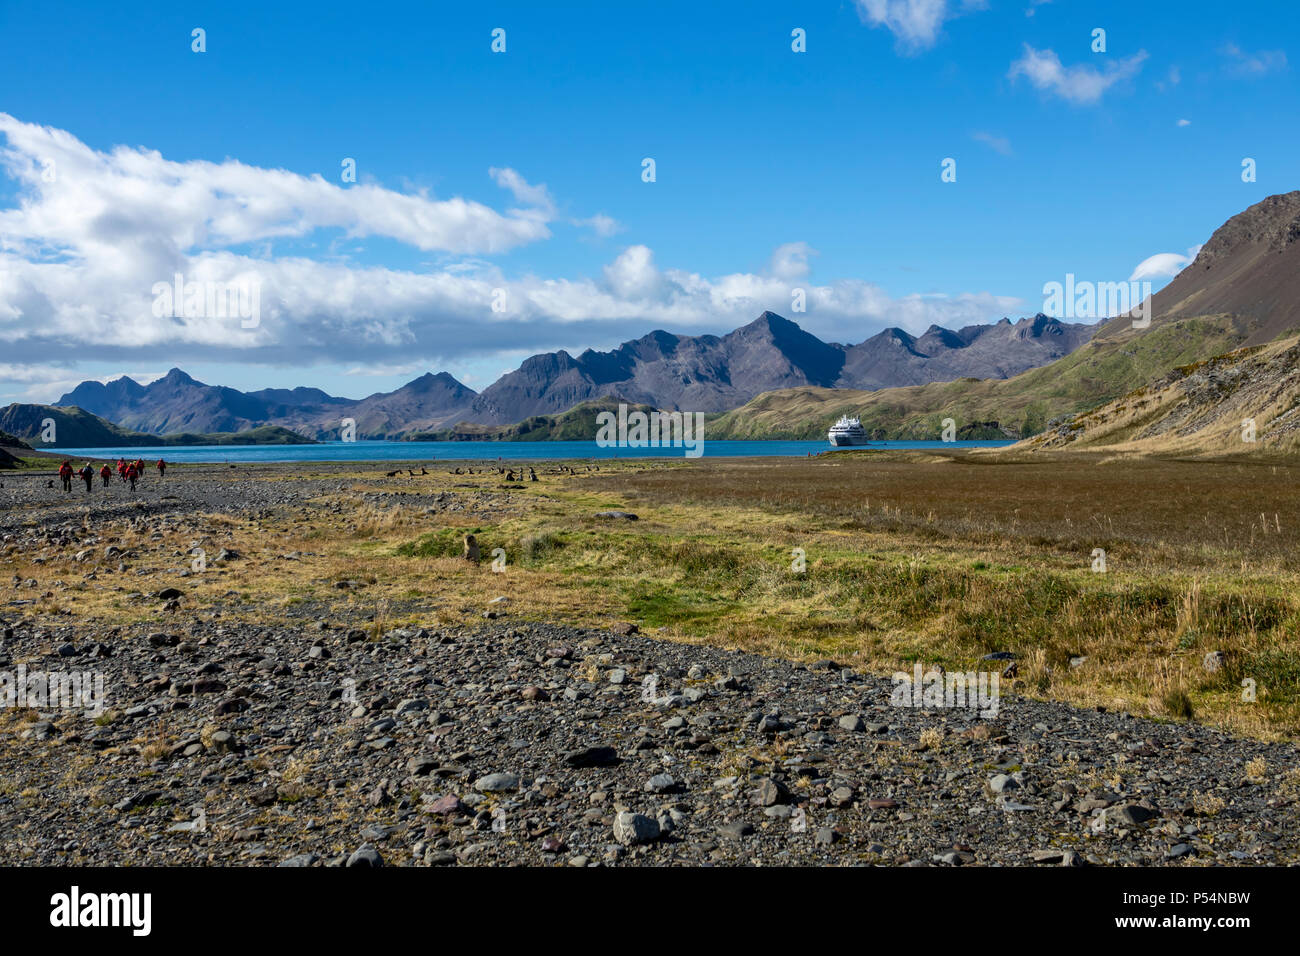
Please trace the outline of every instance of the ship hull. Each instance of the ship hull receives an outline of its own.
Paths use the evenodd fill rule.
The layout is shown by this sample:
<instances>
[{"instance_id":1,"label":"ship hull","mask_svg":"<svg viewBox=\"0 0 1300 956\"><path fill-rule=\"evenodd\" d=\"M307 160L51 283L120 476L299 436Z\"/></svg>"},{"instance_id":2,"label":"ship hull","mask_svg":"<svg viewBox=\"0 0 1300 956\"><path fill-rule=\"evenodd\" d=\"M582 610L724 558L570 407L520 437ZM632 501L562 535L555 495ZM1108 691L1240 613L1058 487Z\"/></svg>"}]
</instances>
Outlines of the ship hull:
<instances>
[{"instance_id":1,"label":"ship hull","mask_svg":"<svg viewBox=\"0 0 1300 956\"><path fill-rule=\"evenodd\" d=\"M836 447L845 447L860 446L868 444L868 439L864 436L860 437L844 435L834 435L828 436L830 444Z\"/></svg>"}]
</instances>

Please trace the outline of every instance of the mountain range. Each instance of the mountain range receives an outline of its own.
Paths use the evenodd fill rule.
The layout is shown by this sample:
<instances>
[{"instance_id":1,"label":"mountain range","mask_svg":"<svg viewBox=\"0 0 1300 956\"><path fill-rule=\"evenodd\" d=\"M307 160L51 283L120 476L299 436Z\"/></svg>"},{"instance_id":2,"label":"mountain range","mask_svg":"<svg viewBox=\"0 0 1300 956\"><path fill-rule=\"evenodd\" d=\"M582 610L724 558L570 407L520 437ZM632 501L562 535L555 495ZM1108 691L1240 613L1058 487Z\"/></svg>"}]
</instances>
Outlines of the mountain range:
<instances>
[{"instance_id":1,"label":"mountain range","mask_svg":"<svg viewBox=\"0 0 1300 956\"><path fill-rule=\"evenodd\" d=\"M86 381L61 397L56 406L79 408L128 429L158 435L180 432L235 432L267 425L285 427L311 438L337 438L342 418L355 419L357 438L394 438L433 431L457 424L501 426L536 416L559 414L579 404L609 397L669 410L724 412L768 391L801 386L868 389L951 380L960 377L1005 378L1069 354L1090 339L1095 326L1061 321L1042 316L951 330L933 326L919 337L891 327L855 346L827 343L773 312L765 312L754 321L726 335L681 336L659 330L607 352L587 350L575 357L562 350L533 356L478 394L446 373L428 373L393 391L356 400L332 396L317 388L241 390L204 384L177 368L147 386L125 376L110 382Z\"/></svg>"},{"instance_id":2,"label":"mountain range","mask_svg":"<svg viewBox=\"0 0 1300 956\"><path fill-rule=\"evenodd\" d=\"M1050 363L1001 380L965 379L870 391L805 387L772 391L709 422L708 435L715 439L819 438L839 414L857 415L875 438L937 438L945 418L953 418L959 430L978 423L982 433L1018 438L1057 428L1067 419L1104 405L1181 369L1247 347L1276 342L1300 328L1300 190L1268 197L1220 225L1190 264L1152 298L1150 327L1134 328L1132 316L1119 316L1103 323L1085 345ZM1255 367L1235 360L1228 367Z\"/></svg>"},{"instance_id":3,"label":"mountain range","mask_svg":"<svg viewBox=\"0 0 1300 956\"><path fill-rule=\"evenodd\" d=\"M1130 432L1131 392L1148 387L1161 393L1164 408L1200 407L1224 390L1222 375L1205 384L1186 370L1211 361L1229 377L1247 369L1275 384L1272 395L1285 395L1298 371L1290 345L1275 354L1271 346L1300 331L1300 190L1268 197L1224 222L1177 276L1151 299L1149 324L1138 328L1127 314L1092 325L1069 324L1042 316L951 331L933 327L920 336L889 328L857 345L826 343L771 311L725 336L678 336L660 330L611 351L535 355L479 394L445 373L424 375L396 390L353 401L308 388L243 391L200 383L178 369L146 387L128 378L81 384L57 403L71 413L81 409L144 436L180 432L247 432L280 428L311 438L337 438L340 418L355 418L358 437L505 438L573 431L612 400L669 409L707 412L710 438L815 438L840 414L858 415L876 438L934 438L950 417L964 437L1053 435L1037 446L1087 445L1141 432L1144 441L1176 432L1189 450L1204 438L1200 427L1147 423ZM24 438L35 434L29 422L41 406L12 406L0 426ZM1292 434L1290 418L1268 433L1270 443ZM1259 408L1259 418L1271 422L1290 409ZM1256 391L1238 391L1237 404L1253 402ZM1078 419L1095 409L1106 409L1101 419ZM1259 360L1248 350L1270 345ZM1088 434L1069 438L1084 421Z\"/></svg>"},{"instance_id":4,"label":"mountain range","mask_svg":"<svg viewBox=\"0 0 1300 956\"><path fill-rule=\"evenodd\" d=\"M0 408L0 445L22 449L60 447L160 447L184 445L267 444L304 444L313 442L290 430L277 426L263 426L231 433L204 433L172 432L162 436L127 429L79 408L19 403ZM54 440L47 445L44 439L47 428L52 423ZM14 436L26 436L26 443Z\"/></svg>"}]
</instances>

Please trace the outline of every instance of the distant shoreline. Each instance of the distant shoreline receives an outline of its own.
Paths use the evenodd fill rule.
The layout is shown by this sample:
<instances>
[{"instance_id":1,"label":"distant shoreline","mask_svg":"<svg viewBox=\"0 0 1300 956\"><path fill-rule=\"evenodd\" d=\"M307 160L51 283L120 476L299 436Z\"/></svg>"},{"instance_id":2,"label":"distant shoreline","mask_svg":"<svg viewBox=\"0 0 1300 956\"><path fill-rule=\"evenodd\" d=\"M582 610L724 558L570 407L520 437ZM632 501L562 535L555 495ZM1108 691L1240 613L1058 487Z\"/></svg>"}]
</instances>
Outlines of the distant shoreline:
<instances>
[{"instance_id":1,"label":"distant shoreline","mask_svg":"<svg viewBox=\"0 0 1300 956\"><path fill-rule=\"evenodd\" d=\"M547 461L580 460L588 461L640 459L655 460L688 459L682 447L599 447L595 441L548 441L528 442L512 441L440 442L383 441L325 442L302 445L231 445L177 446L144 451L124 446L49 448L36 449L45 455L95 459L125 457L162 457L172 463L216 463L255 464L279 462L355 462L403 464L436 461ZM703 456L711 458L800 457L836 450L824 440L705 440ZM916 441L882 442L850 450L857 451L944 450L1005 446L1013 442L985 440L964 442Z\"/></svg>"}]
</instances>

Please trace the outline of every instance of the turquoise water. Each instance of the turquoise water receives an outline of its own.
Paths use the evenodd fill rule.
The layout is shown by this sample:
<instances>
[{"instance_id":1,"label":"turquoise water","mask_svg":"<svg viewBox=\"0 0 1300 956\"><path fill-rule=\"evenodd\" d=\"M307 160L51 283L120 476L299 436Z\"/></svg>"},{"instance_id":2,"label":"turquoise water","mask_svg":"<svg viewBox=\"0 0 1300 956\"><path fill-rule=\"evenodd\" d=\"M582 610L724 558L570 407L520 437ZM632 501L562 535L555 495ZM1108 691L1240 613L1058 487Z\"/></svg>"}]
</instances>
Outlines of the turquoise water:
<instances>
[{"instance_id":1,"label":"turquoise water","mask_svg":"<svg viewBox=\"0 0 1300 956\"><path fill-rule=\"evenodd\" d=\"M499 442L439 442L357 441L353 442L328 442L312 445L235 445L99 448L74 448L44 447L43 451L66 454L69 458L107 460L144 458L150 464L161 457L170 462L284 462L357 461L512 460L683 458L683 448L646 448L600 447L593 441ZM704 457L805 456L831 450L827 441L742 441L704 440ZM1008 441L897 441L872 443L870 449L905 449L998 447L1012 443Z\"/></svg>"}]
</instances>

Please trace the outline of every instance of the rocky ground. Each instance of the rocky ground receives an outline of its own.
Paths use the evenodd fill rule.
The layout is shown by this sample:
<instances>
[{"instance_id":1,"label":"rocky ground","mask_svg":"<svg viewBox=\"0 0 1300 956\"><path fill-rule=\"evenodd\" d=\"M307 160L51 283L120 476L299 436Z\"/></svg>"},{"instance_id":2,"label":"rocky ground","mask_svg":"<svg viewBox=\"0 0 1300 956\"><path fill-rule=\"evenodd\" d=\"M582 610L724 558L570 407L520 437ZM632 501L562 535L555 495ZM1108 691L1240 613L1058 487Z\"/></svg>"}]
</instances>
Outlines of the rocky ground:
<instances>
[{"instance_id":1,"label":"rocky ground","mask_svg":"<svg viewBox=\"0 0 1300 956\"><path fill-rule=\"evenodd\" d=\"M155 515L174 515L215 512L255 516L274 508L301 506L327 494L350 491L354 479L376 479L376 465L363 463L210 465L174 467L160 480L150 463L136 491L132 491L114 475L105 489L97 476L88 494L81 479L74 479L72 493L63 493L53 472L59 460L53 459L50 473L0 472L0 530L15 531L34 518L46 526L87 516L97 521ZM496 474L496 464L443 462L431 468L433 463L399 463L385 466L381 479L386 490L363 494L360 499L374 504L399 499L414 504L437 495L428 491L430 477L445 478L456 475L456 469L472 467L476 475ZM431 473L421 477L421 468Z\"/></svg>"},{"instance_id":2,"label":"rocky ground","mask_svg":"<svg viewBox=\"0 0 1300 956\"><path fill-rule=\"evenodd\" d=\"M112 521L165 522L198 512L268 513L338 489L350 466L339 477L291 483L180 473L130 499L59 503L37 479L6 479L0 502L0 672L102 673L108 703L99 715L52 707L0 709L0 864L514 865L1004 865L1285 864L1300 861L1295 747L1236 739L1195 724L1162 723L1004 695L992 720L966 709L893 706L890 678L856 673L831 660L807 665L657 640L629 625L598 631L530 620L504 595L478 624L381 628L341 603L299 603L288 620L264 620L237 601L192 601L184 578L154 578L139 599L158 607L147 627L121 627L40 611L3 564L42 548L83 584L121 578L152 559L105 543Z\"/></svg>"}]
</instances>

